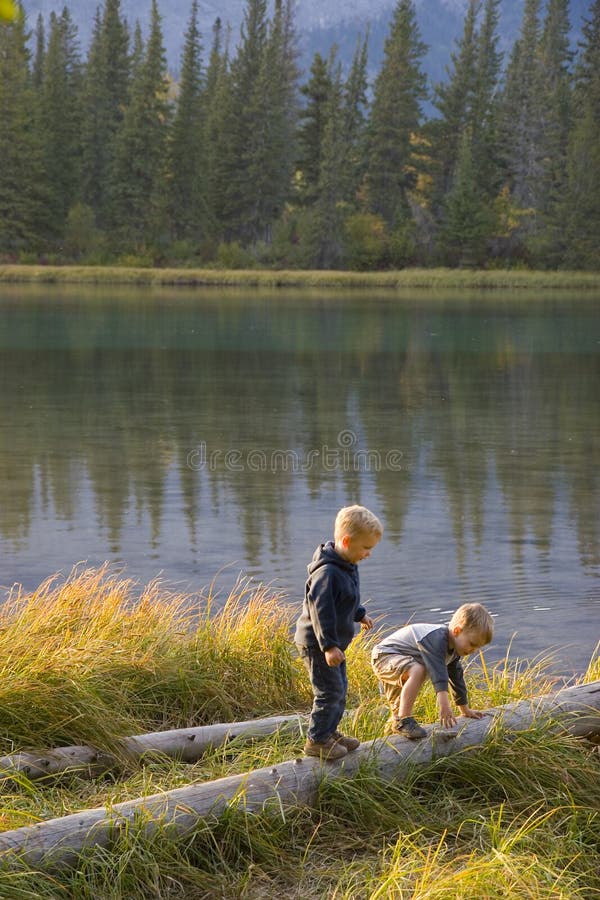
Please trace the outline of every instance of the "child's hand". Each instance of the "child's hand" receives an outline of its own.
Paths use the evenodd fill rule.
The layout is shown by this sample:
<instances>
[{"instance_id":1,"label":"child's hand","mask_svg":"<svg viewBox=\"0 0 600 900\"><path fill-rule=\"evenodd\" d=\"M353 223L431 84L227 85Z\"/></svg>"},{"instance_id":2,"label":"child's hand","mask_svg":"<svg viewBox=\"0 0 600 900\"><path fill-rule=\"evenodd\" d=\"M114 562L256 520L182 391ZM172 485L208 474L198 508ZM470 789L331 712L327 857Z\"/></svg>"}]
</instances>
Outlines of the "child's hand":
<instances>
[{"instance_id":1,"label":"child's hand","mask_svg":"<svg viewBox=\"0 0 600 900\"><path fill-rule=\"evenodd\" d=\"M467 706L461 706L460 709L462 715L469 718L480 719L484 717L485 713L475 710L474 710Z\"/></svg>"},{"instance_id":2,"label":"child's hand","mask_svg":"<svg viewBox=\"0 0 600 900\"><path fill-rule=\"evenodd\" d=\"M333 667L337 667L343 663L345 659L345 655L343 651L338 647L331 647L324 651L325 658L328 666Z\"/></svg>"},{"instance_id":3,"label":"child's hand","mask_svg":"<svg viewBox=\"0 0 600 900\"><path fill-rule=\"evenodd\" d=\"M374 623L373 619L369 616L365 615L359 624L362 630L369 630L374 627Z\"/></svg>"},{"instance_id":4,"label":"child's hand","mask_svg":"<svg viewBox=\"0 0 600 900\"><path fill-rule=\"evenodd\" d=\"M439 715L440 723L444 728L453 728L456 724L456 719L449 704L449 703L441 701L439 705L440 705Z\"/></svg>"}]
</instances>

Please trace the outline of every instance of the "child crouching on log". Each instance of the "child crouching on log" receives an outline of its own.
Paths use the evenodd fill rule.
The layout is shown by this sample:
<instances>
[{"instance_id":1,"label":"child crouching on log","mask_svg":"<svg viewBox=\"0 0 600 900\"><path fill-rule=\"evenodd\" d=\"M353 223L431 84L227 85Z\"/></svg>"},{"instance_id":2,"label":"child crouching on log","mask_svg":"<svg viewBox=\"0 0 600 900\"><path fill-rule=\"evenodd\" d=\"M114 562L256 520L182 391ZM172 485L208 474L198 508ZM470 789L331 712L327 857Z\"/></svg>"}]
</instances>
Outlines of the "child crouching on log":
<instances>
[{"instance_id":1,"label":"child crouching on log","mask_svg":"<svg viewBox=\"0 0 600 900\"><path fill-rule=\"evenodd\" d=\"M380 682L391 709L390 731L412 739L424 738L427 733L412 716L414 704L419 691L426 680L430 678L436 691L441 726L448 728L457 724L449 701L448 686L452 687L455 701L463 716L480 719L484 714L469 707L467 691L460 659L489 643L493 636L493 621L491 615L480 603L467 603L457 608L448 626L429 624L409 624L395 631L372 648L372 666Z\"/></svg>"}]
</instances>

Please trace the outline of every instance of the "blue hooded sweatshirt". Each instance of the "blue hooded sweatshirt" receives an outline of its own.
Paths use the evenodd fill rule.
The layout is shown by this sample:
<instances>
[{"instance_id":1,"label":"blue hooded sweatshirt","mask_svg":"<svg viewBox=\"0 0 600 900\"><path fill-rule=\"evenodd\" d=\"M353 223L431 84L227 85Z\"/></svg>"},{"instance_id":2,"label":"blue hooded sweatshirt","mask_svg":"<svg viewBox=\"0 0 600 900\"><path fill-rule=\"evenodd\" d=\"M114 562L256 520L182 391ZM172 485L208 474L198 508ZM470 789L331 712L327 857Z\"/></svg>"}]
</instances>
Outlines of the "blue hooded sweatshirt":
<instances>
[{"instance_id":1,"label":"blue hooded sweatshirt","mask_svg":"<svg viewBox=\"0 0 600 900\"><path fill-rule=\"evenodd\" d=\"M323 651L335 647L345 650L352 640L355 632L354 624L361 621L367 612L360 604L360 597L358 567L342 558L335 549L334 543L330 541L317 547L309 565L302 611L297 623L294 641L297 645L312 648L319 648Z\"/></svg>"}]
</instances>

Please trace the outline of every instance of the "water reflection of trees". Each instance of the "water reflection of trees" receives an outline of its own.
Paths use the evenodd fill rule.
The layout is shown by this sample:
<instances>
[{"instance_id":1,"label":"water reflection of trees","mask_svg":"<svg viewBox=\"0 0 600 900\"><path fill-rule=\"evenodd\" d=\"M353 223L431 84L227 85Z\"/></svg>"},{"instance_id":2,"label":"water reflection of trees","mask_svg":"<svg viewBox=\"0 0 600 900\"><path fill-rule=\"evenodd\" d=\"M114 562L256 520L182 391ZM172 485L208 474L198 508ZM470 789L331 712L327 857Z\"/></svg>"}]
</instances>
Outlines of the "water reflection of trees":
<instances>
[{"instance_id":1,"label":"water reflection of trees","mask_svg":"<svg viewBox=\"0 0 600 900\"><path fill-rule=\"evenodd\" d=\"M600 450L598 431L600 357L592 343L589 316L511 315L510 311L421 309L388 303L314 301L277 308L271 302L171 306L158 303L126 310L118 306L14 313L11 347L0 352L3 376L1 441L0 532L13 540L27 538L38 502L68 521L76 517L77 495L86 479L92 487L98 520L116 548L132 503L150 514L154 541L160 537L170 473L177 472L192 544L206 505L236 504L250 559L260 553L263 536L276 543L293 533L292 489L300 477L313 497L338 478L348 499L361 501L364 471L326 471L317 458L306 472L231 470L223 462L196 472L188 464L188 454L203 442L208 452L236 449L242 453L294 450L302 462L326 446L339 449L336 436L349 428L358 436L355 449L402 450L403 469L372 472L389 535L399 540L418 469L443 480L459 555L468 529L478 545L482 539L490 478L498 480L517 552L528 533L542 552L549 548L559 494L569 504L583 564L599 564Z\"/></svg>"}]
</instances>

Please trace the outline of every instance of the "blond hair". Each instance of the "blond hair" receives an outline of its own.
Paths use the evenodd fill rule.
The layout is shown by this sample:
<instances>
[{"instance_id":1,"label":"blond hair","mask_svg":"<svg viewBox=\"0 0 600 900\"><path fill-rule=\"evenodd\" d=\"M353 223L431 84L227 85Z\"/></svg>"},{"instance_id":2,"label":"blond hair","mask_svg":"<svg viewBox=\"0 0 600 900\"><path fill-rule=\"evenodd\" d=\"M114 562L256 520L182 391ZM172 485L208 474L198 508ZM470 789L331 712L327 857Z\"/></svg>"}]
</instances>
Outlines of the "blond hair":
<instances>
[{"instance_id":1,"label":"blond hair","mask_svg":"<svg viewBox=\"0 0 600 900\"><path fill-rule=\"evenodd\" d=\"M492 639L494 630L493 618L484 606L478 603L465 603L458 608L453 615L449 623L450 631L455 627L478 633L488 644Z\"/></svg>"},{"instance_id":2,"label":"blond hair","mask_svg":"<svg viewBox=\"0 0 600 900\"><path fill-rule=\"evenodd\" d=\"M383 526L380 520L371 511L364 507L359 505L352 505L340 509L335 519L334 534L336 540L341 538L345 535L352 536L363 532L377 534L380 538L383 533Z\"/></svg>"}]
</instances>

